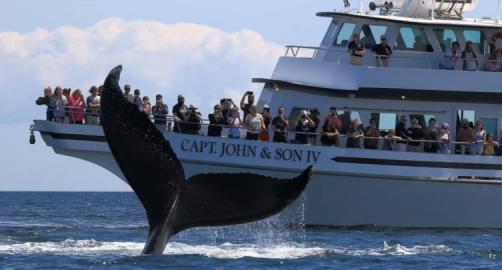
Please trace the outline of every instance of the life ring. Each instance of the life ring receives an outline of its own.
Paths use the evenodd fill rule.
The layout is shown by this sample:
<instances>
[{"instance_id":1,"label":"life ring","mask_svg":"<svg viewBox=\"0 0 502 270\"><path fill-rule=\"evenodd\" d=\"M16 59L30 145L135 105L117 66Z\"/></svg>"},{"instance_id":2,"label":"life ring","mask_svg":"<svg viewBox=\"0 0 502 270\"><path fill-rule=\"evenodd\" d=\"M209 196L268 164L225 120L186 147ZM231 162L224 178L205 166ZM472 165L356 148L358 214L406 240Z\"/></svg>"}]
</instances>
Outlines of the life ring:
<instances>
[{"instance_id":1,"label":"life ring","mask_svg":"<svg viewBox=\"0 0 502 270\"><path fill-rule=\"evenodd\" d=\"M500 32L495 34L494 34L492 38L490 43L492 51L493 53L494 51L497 55L501 55L502 53L502 32Z\"/></svg>"}]
</instances>

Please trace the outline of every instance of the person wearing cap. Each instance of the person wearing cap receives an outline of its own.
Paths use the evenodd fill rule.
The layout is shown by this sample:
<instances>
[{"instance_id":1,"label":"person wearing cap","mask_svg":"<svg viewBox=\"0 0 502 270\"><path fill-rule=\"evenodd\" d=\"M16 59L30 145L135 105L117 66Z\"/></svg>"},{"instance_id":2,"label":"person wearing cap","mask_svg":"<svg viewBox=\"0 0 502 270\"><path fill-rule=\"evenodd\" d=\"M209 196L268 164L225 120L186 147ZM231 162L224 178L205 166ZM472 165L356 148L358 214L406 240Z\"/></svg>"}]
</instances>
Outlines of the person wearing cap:
<instances>
[{"instance_id":1,"label":"person wearing cap","mask_svg":"<svg viewBox=\"0 0 502 270\"><path fill-rule=\"evenodd\" d=\"M208 115L208 116L210 123L209 128L208 126L207 136L216 137L221 137L222 133L223 127L227 124L225 118L222 113L222 110L221 105L217 104L214 106L214 110L213 113Z\"/></svg>"},{"instance_id":2,"label":"person wearing cap","mask_svg":"<svg viewBox=\"0 0 502 270\"><path fill-rule=\"evenodd\" d=\"M175 121L173 131L176 132L182 132L182 131L179 124L181 124L184 120L183 121L185 113L188 111L188 107L183 103L185 103L185 99L182 95L178 95L177 100L177 104L174 105L172 111Z\"/></svg>"},{"instance_id":3,"label":"person wearing cap","mask_svg":"<svg viewBox=\"0 0 502 270\"><path fill-rule=\"evenodd\" d=\"M409 140L409 139L406 126L407 121L407 117L403 114L400 118L400 121L396 124L395 133L396 136L401 138L401 140L397 140L396 145L397 150L402 152L406 152L407 150L407 140Z\"/></svg>"},{"instance_id":4,"label":"person wearing cap","mask_svg":"<svg viewBox=\"0 0 502 270\"><path fill-rule=\"evenodd\" d=\"M364 141L364 145L365 149L378 149L379 139L381 136L380 131L377 126L377 122L375 118L371 118L369 122L369 126L364 130L364 137L365 137Z\"/></svg>"},{"instance_id":5,"label":"person wearing cap","mask_svg":"<svg viewBox=\"0 0 502 270\"><path fill-rule=\"evenodd\" d=\"M451 140L451 134L449 130L449 124L444 122L441 126L438 137L440 141L439 146L439 152L442 154L450 154L451 152L451 146L450 148Z\"/></svg>"},{"instance_id":6,"label":"person wearing cap","mask_svg":"<svg viewBox=\"0 0 502 270\"><path fill-rule=\"evenodd\" d=\"M320 140L322 145L327 146L336 146L338 142L338 139L339 131L337 127L339 120L337 116L336 111L330 110L330 114L328 116L325 120L323 125Z\"/></svg>"},{"instance_id":7,"label":"person wearing cap","mask_svg":"<svg viewBox=\"0 0 502 270\"><path fill-rule=\"evenodd\" d=\"M131 89L131 85L127 84L124 87L124 91L123 95L125 99L126 98L129 102L133 103L134 99L134 96L130 94Z\"/></svg>"},{"instance_id":8,"label":"person wearing cap","mask_svg":"<svg viewBox=\"0 0 502 270\"><path fill-rule=\"evenodd\" d=\"M274 132L273 138L273 142L279 142L286 143L287 141L286 131L289 125L289 121L285 118L284 113L284 108L279 106L278 110L278 114L272 121L271 125Z\"/></svg>"},{"instance_id":9,"label":"person wearing cap","mask_svg":"<svg viewBox=\"0 0 502 270\"><path fill-rule=\"evenodd\" d=\"M151 110L154 118L154 122L161 131L165 131L166 129L167 118L168 112L169 112L168 107L163 101L163 96L159 94L157 95L156 96L156 101L155 105L154 105Z\"/></svg>"},{"instance_id":10,"label":"person wearing cap","mask_svg":"<svg viewBox=\"0 0 502 270\"><path fill-rule=\"evenodd\" d=\"M347 142L346 147L349 148L361 148L362 144L361 143L361 139L364 138L364 128L359 119L354 119L351 123L351 124L347 132Z\"/></svg>"},{"instance_id":11,"label":"person wearing cap","mask_svg":"<svg viewBox=\"0 0 502 270\"><path fill-rule=\"evenodd\" d=\"M470 148L466 146L468 146L472 143L474 135L474 130L469 126L469 122L468 119L463 118L461 122L461 125L457 133L456 141L459 142L460 153L463 155L466 154L466 150Z\"/></svg>"},{"instance_id":12,"label":"person wearing cap","mask_svg":"<svg viewBox=\"0 0 502 270\"><path fill-rule=\"evenodd\" d=\"M300 113L299 117L295 130L296 131L295 138L296 143L301 144L309 144L309 134L312 127L315 127L315 124L310 117L307 110L302 110Z\"/></svg>"},{"instance_id":13,"label":"person wearing cap","mask_svg":"<svg viewBox=\"0 0 502 270\"><path fill-rule=\"evenodd\" d=\"M380 39L381 41L379 44L373 47L373 51L377 54L377 58L376 61L379 66L384 67L388 67L388 60L391 55L392 55L392 51L391 47L387 44L387 39L385 35L382 35Z\"/></svg>"},{"instance_id":14,"label":"person wearing cap","mask_svg":"<svg viewBox=\"0 0 502 270\"><path fill-rule=\"evenodd\" d=\"M351 64L354 65L362 65L363 61L364 48L364 44L361 42L359 33L355 33L354 32L352 41L349 43L348 48L348 52L350 53L351 59Z\"/></svg>"},{"instance_id":15,"label":"person wearing cap","mask_svg":"<svg viewBox=\"0 0 502 270\"><path fill-rule=\"evenodd\" d=\"M244 122L244 126L247 130L246 137L247 140L258 140L260 137L260 133L265 130L265 126L263 117L262 115L258 113L258 110L256 105L251 105L249 114L245 117Z\"/></svg>"},{"instance_id":16,"label":"person wearing cap","mask_svg":"<svg viewBox=\"0 0 502 270\"><path fill-rule=\"evenodd\" d=\"M91 95L87 97L86 102L87 107L85 123L89 125L99 125L100 102L100 98L98 95L98 89L96 86L92 86L89 91Z\"/></svg>"},{"instance_id":17,"label":"person wearing cap","mask_svg":"<svg viewBox=\"0 0 502 270\"><path fill-rule=\"evenodd\" d=\"M422 152L423 150L422 142L421 141L424 137L423 133L423 129L420 125L418 119L414 118L413 118L411 122L413 124L407 130L407 134L410 141L408 142L408 146L407 150L410 152Z\"/></svg>"},{"instance_id":18,"label":"person wearing cap","mask_svg":"<svg viewBox=\"0 0 502 270\"><path fill-rule=\"evenodd\" d=\"M199 112L196 110L198 109L196 105L191 104L188 109L188 111L185 115L184 117L184 121L181 123L180 127L183 133L197 135L201 134L200 133L202 119Z\"/></svg>"},{"instance_id":19,"label":"person wearing cap","mask_svg":"<svg viewBox=\"0 0 502 270\"><path fill-rule=\"evenodd\" d=\"M428 126L423 130L423 135L426 142L424 142L424 151L428 153L437 153L438 151L438 143L435 142L438 141L439 133L440 129L438 127L436 123L436 119L434 118L430 118L428 122Z\"/></svg>"},{"instance_id":20,"label":"person wearing cap","mask_svg":"<svg viewBox=\"0 0 502 270\"><path fill-rule=\"evenodd\" d=\"M243 96L240 103L240 108L243 112L244 114L243 116L245 120L247 116L250 112L251 106L253 106L255 101L255 99L253 91L247 91ZM246 101L246 97L247 99L247 104Z\"/></svg>"}]
</instances>

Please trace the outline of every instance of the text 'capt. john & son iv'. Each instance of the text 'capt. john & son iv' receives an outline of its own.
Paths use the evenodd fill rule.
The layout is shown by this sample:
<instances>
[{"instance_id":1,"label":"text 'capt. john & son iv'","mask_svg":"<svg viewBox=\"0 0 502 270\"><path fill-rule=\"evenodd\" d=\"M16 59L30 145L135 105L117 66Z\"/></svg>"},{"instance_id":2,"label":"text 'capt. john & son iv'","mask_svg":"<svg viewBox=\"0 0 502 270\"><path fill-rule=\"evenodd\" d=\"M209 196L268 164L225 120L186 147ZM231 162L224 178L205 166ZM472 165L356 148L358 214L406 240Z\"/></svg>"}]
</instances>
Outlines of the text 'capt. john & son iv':
<instances>
[{"instance_id":1,"label":"text 'capt. john & son iv'","mask_svg":"<svg viewBox=\"0 0 502 270\"><path fill-rule=\"evenodd\" d=\"M219 157L235 157L258 158L272 160L279 160L295 162L316 163L319 159L321 152L317 151L292 149L293 148L277 147L270 148L266 146L260 147L254 145L240 144L238 143L216 142L197 140L184 139L181 143L181 150L184 152L190 152L210 154Z\"/></svg>"}]
</instances>

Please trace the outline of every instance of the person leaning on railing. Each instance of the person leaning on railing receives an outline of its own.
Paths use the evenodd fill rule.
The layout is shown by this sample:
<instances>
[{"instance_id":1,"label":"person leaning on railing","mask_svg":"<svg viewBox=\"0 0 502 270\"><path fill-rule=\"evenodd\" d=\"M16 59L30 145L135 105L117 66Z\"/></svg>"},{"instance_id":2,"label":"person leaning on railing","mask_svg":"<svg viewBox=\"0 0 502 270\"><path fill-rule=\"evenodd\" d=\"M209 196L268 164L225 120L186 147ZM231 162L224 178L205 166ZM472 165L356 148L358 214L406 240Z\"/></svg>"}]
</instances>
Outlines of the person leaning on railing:
<instances>
[{"instance_id":1,"label":"person leaning on railing","mask_svg":"<svg viewBox=\"0 0 502 270\"><path fill-rule=\"evenodd\" d=\"M89 91L91 95L87 97L86 102L87 108L87 112L85 120L87 125L99 125L100 121L99 122L100 106L100 97L98 94L98 89L96 86L92 86Z\"/></svg>"},{"instance_id":2,"label":"person leaning on railing","mask_svg":"<svg viewBox=\"0 0 502 270\"><path fill-rule=\"evenodd\" d=\"M247 140L258 140L261 132L265 130L265 126L263 117L262 115L258 113L256 104L250 107L249 114L245 117L244 122L244 126L247 130L246 137Z\"/></svg>"},{"instance_id":3,"label":"person leaning on railing","mask_svg":"<svg viewBox=\"0 0 502 270\"><path fill-rule=\"evenodd\" d=\"M54 108L54 117L56 122L60 123L64 123L65 118L66 114L67 99L63 94L63 90L60 86L56 87L53 97L54 95L55 99L51 99L51 104Z\"/></svg>"},{"instance_id":4,"label":"person leaning on railing","mask_svg":"<svg viewBox=\"0 0 502 270\"><path fill-rule=\"evenodd\" d=\"M188 112L184 115L184 119L180 126L182 131L182 133L189 134L197 135L200 134L201 126L202 122L202 118L200 114L197 110L198 109L196 105L191 104L189 107Z\"/></svg>"},{"instance_id":5,"label":"person leaning on railing","mask_svg":"<svg viewBox=\"0 0 502 270\"><path fill-rule=\"evenodd\" d=\"M355 33L354 32L352 41L349 43L348 48L351 58L351 64L354 65L361 65L363 64L364 44L361 42L359 33Z\"/></svg>"},{"instance_id":6,"label":"person leaning on railing","mask_svg":"<svg viewBox=\"0 0 502 270\"><path fill-rule=\"evenodd\" d=\"M285 143L287 142L287 138L286 131L288 129L289 123L287 119L285 118L284 113L284 109L281 105L278 110L278 114L272 121L271 125L274 132L273 139L274 142L278 142Z\"/></svg>"},{"instance_id":7,"label":"person leaning on railing","mask_svg":"<svg viewBox=\"0 0 502 270\"><path fill-rule=\"evenodd\" d=\"M381 43L373 47L373 51L377 54L377 60L376 58L377 64L381 67L388 67L388 60L391 55L392 55L392 51L391 47L387 44L387 39L385 35L382 35L380 39Z\"/></svg>"},{"instance_id":8,"label":"person leaning on railing","mask_svg":"<svg viewBox=\"0 0 502 270\"><path fill-rule=\"evenodd\" d=\"M379 130L377 126L377 122L375 118L371 118L369 124L369 126L364 130L364 134L365 138L364 141L364 145L365 149L378 149L379 139L381 135Z\"/></svg>"},{"instance_id":9,"label":"person leaning on railing","mask_svg":"<svg viewBox=\"0 0 502 270\"><path fill-rule=\"evenodd\" d=\"M73 93L68 97L69 120L71 124L83 124L85 113L86 104L83 96L80 89L77 89L73 91Z\"/></svg>"},{"instance_id":10,"label":"person leaning on railing","mask_svg":"<svg viewBox=\"0 0 502 270\"><path fill-rule=\"evenodd\" d=\"M394 151L401 151L400 147L398 143L400 141L402 141L402 138L398 136L396 136L396 132L394 129L390 129L387 134L384 138L383 150Z\"/></svg>"},{"instance_id":11,"label":"person leaning on railing","mask_svg":"<svg viewBox=\"0 0 502 270\"><path fill-rule=\"evenodd\" d=\"M464 62L464 70L469 71L474 71L478 70L478 66L477 55L473 48L472 43L471 41L468 41L464 50L462 53L462 58Z\"/></svg>"},{"instance_id":12,"label":"person leaning on railing","mask_svg":"<svg viewBox=\"0 0 502 270\"><path fill-rule=\"evenodd\" d=\"M336 146L338 142L338 138L339 132L337 128L337 120L336 111L331 110L330 113L327 118L326 118L322 127L322 131L320 139L322 145L325 146Z\"/></svg>"},{"instance_id":13,"label":"person leaning on railing","mask_svg":"<svg viewBox=\"0 0 502 270\"><path fill-rule=\"evenodd\" d=\"M364 138L364 127L361 123L359 119L354 119L351 123L350 127L348 128L347 135L347 140L346 147L349 148L361 148L361 139Z\"/></svg>"}]
</instances>

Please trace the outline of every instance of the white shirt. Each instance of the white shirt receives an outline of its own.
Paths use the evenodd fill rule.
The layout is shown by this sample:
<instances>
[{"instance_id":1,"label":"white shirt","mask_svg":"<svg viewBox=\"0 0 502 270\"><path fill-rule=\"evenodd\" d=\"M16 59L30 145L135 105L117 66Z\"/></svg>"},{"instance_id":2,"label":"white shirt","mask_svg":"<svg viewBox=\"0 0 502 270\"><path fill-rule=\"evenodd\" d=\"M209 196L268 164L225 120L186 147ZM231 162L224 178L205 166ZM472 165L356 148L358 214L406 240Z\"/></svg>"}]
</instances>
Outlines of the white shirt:
<instances>
[{"instance_id":1,"label":"white shirt","mask_svg":"<svg viewBox=\"0 0 502 270\"><path fill-rule=\"evenodd\" d=\"M257 113L254 117L251 113L247 115L246 118L245 122L247 123L249 129L248 132L256 134L259 134L261 131L263 119L262 115Z\"/></svg>"}]
</instances>

